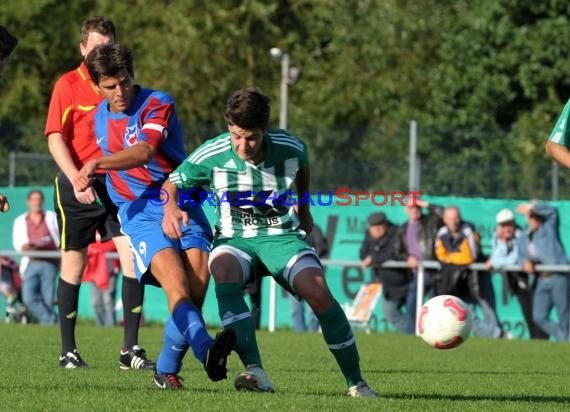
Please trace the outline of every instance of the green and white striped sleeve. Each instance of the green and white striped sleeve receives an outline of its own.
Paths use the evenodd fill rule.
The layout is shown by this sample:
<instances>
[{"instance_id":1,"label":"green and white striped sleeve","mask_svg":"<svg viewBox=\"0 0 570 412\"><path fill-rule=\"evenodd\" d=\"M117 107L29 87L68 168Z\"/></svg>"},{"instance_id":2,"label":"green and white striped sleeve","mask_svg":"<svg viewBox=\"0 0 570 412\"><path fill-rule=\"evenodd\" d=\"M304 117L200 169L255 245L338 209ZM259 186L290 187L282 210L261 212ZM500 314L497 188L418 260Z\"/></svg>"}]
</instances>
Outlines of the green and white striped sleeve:
<instances>
[{"instance_id":1,"label":"green and white striped sleeve","mask_svg":"<svg viewBox=\"0 0 570 412\"><path fill-rule=\"evenodd\" d=\"M180 164L169 176L169 180L173 183L180 189L189 189L195 187L199 187L210 184L210 170L204 166L193 163L188 158Z\"/></svg>"},{"instance_id":2,"label":"green and white striped sleeve","mask_svg":"<svg viewBox=\"0 0 570 412\"><path fill-rule=\"evenodd\" d=\"M570 143L570 129L569 125L570 107L570 100L568 100L551 133L548 139L553 142L564 146L569 147Z\"/></svg>"}]
</instances>

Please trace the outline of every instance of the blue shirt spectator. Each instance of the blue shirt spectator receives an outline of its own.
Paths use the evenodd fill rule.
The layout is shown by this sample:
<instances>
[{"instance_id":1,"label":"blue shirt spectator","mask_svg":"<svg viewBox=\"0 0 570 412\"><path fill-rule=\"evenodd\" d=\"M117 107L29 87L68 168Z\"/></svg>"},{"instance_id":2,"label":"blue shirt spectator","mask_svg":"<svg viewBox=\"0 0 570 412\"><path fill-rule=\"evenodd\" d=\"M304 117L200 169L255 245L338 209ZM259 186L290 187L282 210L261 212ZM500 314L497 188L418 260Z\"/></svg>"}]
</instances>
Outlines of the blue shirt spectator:
<instances>
[{"instance_id":1,"label":"blue shirt spectator","mask_svg":"<svg viewBox=\"0 0 570 412\"><path fill-rule=\"evenodd\" d=\"M543 271L536 272L536 264L557 265L567 264L568 260L559 236L559 218L557 209L548 204L521 204L516 210L526 215L529 227L520 238L519 245L519 261L526 272L536 276L536 287L533 300L533 320L541 329L553 338L561 341L568 340L569 326L569 288L568 275L559 273ZM558 319L557 323L550 319L551 308L556 308Z\"/></svg>"}]
</instances>

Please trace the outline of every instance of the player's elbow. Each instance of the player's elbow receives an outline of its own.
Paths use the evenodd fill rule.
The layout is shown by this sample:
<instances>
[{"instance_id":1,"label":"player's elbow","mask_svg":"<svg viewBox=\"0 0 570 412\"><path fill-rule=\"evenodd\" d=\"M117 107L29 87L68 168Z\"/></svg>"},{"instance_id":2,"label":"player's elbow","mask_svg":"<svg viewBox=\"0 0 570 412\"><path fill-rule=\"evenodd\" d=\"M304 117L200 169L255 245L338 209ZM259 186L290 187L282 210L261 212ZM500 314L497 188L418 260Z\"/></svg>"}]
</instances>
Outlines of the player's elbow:
<instances>
[{"instance_id":1,"label":"player's elbow","mask_svg":"<svg viewBox=\"0 0 570 412\"><path fill-rule=\"evenodd\" d=\"M547 154L551 157L552 157L552 144L555 144L552 141L548 140L547 139L545 146L545 150Z\"/></svg>"}]
</instances>

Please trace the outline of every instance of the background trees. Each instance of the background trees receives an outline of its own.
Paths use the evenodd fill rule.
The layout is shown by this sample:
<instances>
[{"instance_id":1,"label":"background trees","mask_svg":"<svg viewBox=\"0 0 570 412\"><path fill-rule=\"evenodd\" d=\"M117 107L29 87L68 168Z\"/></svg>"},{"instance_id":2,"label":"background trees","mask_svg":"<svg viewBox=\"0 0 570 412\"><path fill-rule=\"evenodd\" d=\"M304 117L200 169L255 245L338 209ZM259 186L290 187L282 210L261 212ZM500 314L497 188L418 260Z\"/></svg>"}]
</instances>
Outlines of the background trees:
<instances>
[{"instance_id":1,"label":"background trees","mask_svg":"<svg viewBox=\"0 0 570 412\"><path fill-rule=\"evenodd\" d=\"M0 23L8 26L21 40L0 86L0 183L4 182L8 150L47 152L42 131L53 82L60 74L76 66L80 57L77 47L80 21L92 14L103 14L113 19L119 31L119 41L132 47L136 61L136 81L143 85L168 91L175 99L186 128L188 149L224 130L223 109L228 92L255 83L274 98L274 118L277 125L280 66L269 57L268 50L275 45L289 52L292 64L303 68L300 80L290 88L289 130L303 138L312 150L316 188L328 189L346 185L356 188L401 189L407 186L408 121L419 120L423 191L440 194L520 197L548 197L550 163L544 154L543 143L570 94L570 56L565 45L570 35L570 5L565 1L534 2L530 0L483 0L479 2L437 0L286 0L148 1L78 0L63 2L56 0L6 1L0 2Z\"/></svg>"}]
</instances>

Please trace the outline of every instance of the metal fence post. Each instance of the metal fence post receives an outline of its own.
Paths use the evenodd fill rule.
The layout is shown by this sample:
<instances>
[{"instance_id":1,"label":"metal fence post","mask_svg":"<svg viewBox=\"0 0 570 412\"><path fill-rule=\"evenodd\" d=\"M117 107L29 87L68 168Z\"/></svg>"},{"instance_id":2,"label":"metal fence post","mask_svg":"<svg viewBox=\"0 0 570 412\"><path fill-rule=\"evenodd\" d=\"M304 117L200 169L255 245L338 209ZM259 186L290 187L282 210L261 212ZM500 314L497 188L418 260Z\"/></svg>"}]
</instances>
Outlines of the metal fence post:
<instances>
[{"instance_id":1,"label":"metal fence post","mask_svg":"<svg viewBox=\"0 0 570 412\"><path fill-rule=\"evenodd\" d=\"M417 156L417 121L413 119L410 123L410 130L409 157L409 178L408 191L414 191L419 189L417 186L418 174L417 165L418 167Z\"/></svg>"},{"instance_id":2,"label":"metal fence post","mask_svg":"<svg viewBox=\"0 0 570 412\"><path fill-rule=\"evenodd\" d=\"M557 162L553 161L552 162L552 175L551 182L552 200L555 201L559 200L559 166Z\"/></svg>"},{"instance_id":3,"label":"metal fence post","mask_svg":"<svg viewBox=\"0 0 570 412\"><path fill-rule=\"evenodd\" d=\"M12 151L9 154L9 176L8 183L9 187L13 188L15 186L16 174L16 165L17 153Z\"/></svg>"},{"instance_id":4,"label":"metal fence post","mask_svg":"<svg viewBox=\"0 0 570 412\"><path fill-rule=\"evenodd\" d=\"M421 315L421 311L423 304L424 293L425 285L424 286L425 280L425 271L424 266L422 261L419 260L417 270L417 281L416 302L416 306L415 329L415 335L419 337L419 319Z\"/></svg>"}]
</instances>

